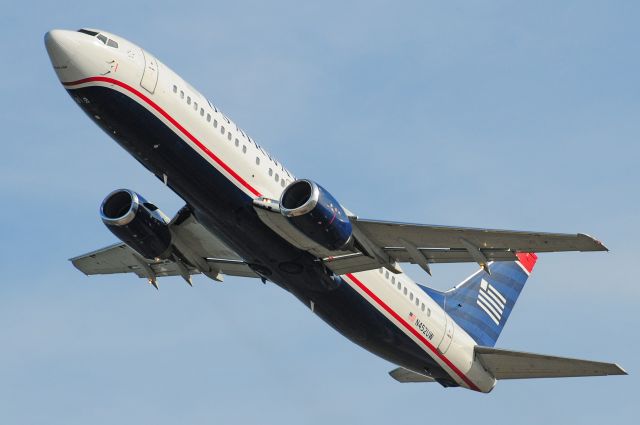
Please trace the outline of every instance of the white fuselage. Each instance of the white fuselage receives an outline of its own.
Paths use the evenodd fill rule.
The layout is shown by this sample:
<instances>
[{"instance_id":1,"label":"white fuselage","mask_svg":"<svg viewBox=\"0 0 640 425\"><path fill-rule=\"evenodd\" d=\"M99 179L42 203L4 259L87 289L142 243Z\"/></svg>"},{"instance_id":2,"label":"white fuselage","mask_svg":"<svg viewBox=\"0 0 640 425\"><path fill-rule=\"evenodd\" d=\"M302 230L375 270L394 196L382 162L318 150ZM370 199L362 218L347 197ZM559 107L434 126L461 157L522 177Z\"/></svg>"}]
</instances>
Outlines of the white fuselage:
<instances>
[{"instance_id":1,"label":"white fuselage","mask_svg":"<svg viewBox=\"0 0 640 425\"><path fill-rule=\"evenodd\" d=\"M141 104L181 138L187 146L197 152L234 185L252 198L260 196L278 199L284 188L295 180L294 176L215 106L176 73L139 47L118 36L100 30L100 34L117 43L117 47L77 32L55 30L47 34L47 46L58 77L73 96L73 90L89 86L105 86L117 91ZM484 392L491 391L496 381L474 357L475 341L447 315L443 309L405 273L393 274L384 268L341 276L345 282L410 338L461 386ZM80 104L90 100L75 95L75 100ZM167 172L162 175L165 182L171 181L172 175Z\"/></svg>"}]
</instances>

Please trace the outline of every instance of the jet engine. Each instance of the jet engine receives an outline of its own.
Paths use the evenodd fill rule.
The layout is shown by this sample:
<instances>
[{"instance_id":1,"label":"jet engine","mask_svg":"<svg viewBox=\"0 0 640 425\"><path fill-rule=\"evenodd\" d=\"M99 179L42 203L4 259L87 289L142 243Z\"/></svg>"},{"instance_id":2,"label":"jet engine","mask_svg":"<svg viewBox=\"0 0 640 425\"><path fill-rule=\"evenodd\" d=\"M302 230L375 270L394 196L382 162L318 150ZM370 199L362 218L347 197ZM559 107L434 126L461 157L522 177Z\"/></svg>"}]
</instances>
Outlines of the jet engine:
<instances>
[{"instance_id":1,"label":"jet engine","mask_svg":"<svg viewBox=\"0 0 640 425\"><path fill-rule=\"evenodd\" d=\"M286 187L280 198L280 211L293 226L315 242L330 250L339 250L348 249L352 242L352 226L346 213L338 201L324 188L310 180L302 179L293 182Z\"/></svg>"},{"instance_id":2,"label":"jet engine","mask_svg":"<svg viewBox=\"0 0 640 425\"><path fill-rule=\"evenodd\" d=\"M172 253L172 237L168 225L169 219L154 205L148 202L140 195L133 191L125 189L119 189L109 194L104 200L100 209L100 214L103 222L113 234L143 257L147 259L166 258Z\"/></svg>"}]
</instances>

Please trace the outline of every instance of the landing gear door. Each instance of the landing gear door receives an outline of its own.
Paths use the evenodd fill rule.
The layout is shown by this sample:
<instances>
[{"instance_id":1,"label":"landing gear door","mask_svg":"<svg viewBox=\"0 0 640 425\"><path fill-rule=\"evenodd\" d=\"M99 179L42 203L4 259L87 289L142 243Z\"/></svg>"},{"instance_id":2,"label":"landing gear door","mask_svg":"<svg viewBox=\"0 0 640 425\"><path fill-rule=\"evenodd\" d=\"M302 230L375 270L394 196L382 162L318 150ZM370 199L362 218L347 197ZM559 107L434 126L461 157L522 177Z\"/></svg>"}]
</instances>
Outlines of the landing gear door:
<instances>
[{"instance_id":1,"label":"landing gear door","mask_svg":"<svg viewBox=\"0 0 640 425\"><path fill-rule=\"evenodd\" d=\"M158 80L158 76L159 68L157 60L151 55L143 50L143 56L145 64L142 78L140 84L142 87L150 93L153 94L156 88Z\"/></svg>"},{"instance_id":2,"label":"landing gear door","mask_svg":"<svg viewBox=\"0 0 640 425\"><path fill-rule=\"evenodd\" d=\"M439 344L438 349L442 354L446 353L450 346L453 339L454 329L454 321L447 315L445 315L446 324L445 326L445 330L443 338Z\"/></svg>"}]
</instances>

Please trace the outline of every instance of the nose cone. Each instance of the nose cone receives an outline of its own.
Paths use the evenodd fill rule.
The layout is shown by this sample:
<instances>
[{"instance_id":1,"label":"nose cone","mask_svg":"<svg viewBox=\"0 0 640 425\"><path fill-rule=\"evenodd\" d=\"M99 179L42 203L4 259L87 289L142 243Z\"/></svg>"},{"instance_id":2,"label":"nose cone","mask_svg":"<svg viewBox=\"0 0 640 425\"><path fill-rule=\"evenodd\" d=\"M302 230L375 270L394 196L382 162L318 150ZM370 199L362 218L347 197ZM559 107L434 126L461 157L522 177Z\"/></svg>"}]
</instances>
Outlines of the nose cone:
<instances>
[{"instance_id":1,"label":"nose cone","mask_svg":"<svg viewBox=\"0 0 640 425\"><path fill-rule=\"evenodd\" d=\"M59 70L68 69L71 65L73 59L79 47L78 38L78 33L72 31L62 30L51 30L45 34L44 40L46 48L54 69Z\"/></svg>"}]
</instances>

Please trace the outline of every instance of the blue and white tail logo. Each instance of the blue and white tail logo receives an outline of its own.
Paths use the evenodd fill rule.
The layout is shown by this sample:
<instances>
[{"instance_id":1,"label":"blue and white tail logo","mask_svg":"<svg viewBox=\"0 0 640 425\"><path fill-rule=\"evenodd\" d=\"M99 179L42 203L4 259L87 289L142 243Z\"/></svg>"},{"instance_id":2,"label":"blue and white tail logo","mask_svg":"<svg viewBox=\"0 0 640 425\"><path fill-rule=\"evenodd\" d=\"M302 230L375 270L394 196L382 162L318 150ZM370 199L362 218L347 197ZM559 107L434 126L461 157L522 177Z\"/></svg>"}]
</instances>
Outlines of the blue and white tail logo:
<instances>
[{"instance_id":1,"label":"blue and white tail logo","mask_svg":"<svg viewBox=\"0 0 640 425\"><path fill-rule=\"evenodd\" d=\"M493 262L488 265L491 274L481 269L460 284L448 291L441 292L431 288L423 287L426 292L437 302L441 305L450 317L475 340L477 344L490 347L494 346L536 262L537 256L533 253L516 253L517 261L505 261Z\"/></svg>"},{"instance_id":2,"label":"blue and white tail logo","mask_svg":"<svg viewBox=\"0 0 640 425\"><path fill-rule=\"evenodd\" d=\"M507 301L497 289L495 288L484 279L482 279L480 285L480 289L478 293L477 304L493 321L497 325L499 325Z\"/></svg>"}]
</instances>

